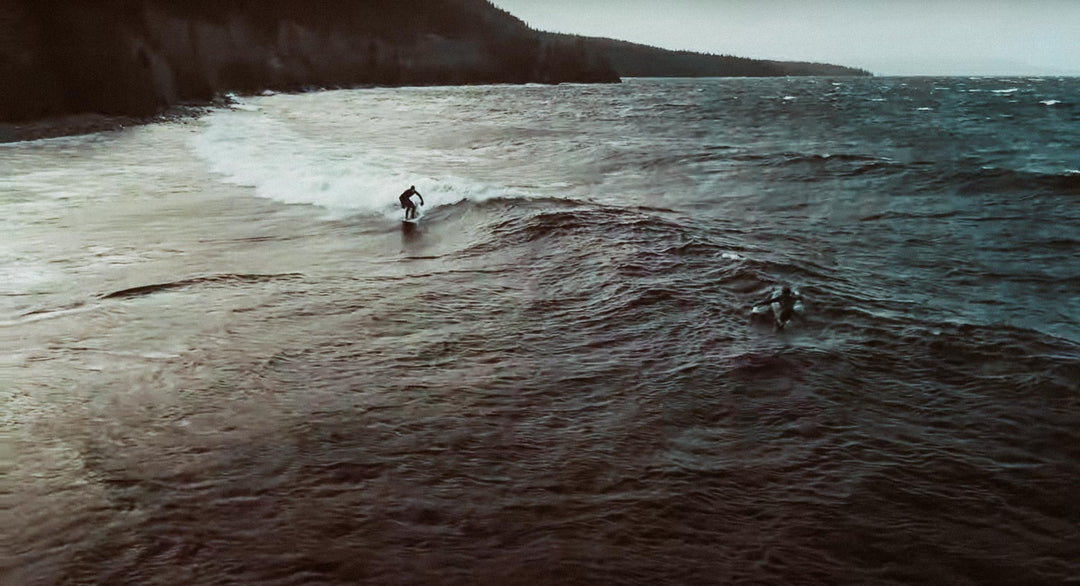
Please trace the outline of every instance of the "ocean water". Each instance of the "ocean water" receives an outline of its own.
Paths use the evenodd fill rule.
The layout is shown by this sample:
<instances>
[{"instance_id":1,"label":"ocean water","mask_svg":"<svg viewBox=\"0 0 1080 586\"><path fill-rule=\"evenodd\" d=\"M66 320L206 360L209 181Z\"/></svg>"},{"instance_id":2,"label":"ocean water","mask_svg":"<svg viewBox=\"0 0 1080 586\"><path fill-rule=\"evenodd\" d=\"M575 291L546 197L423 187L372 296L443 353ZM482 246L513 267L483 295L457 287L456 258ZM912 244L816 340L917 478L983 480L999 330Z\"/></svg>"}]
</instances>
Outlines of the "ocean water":
<instances>
[{"instance_id":1,"label":"ocean water","mask_svg":"<svg viewBox=\"0 0 1080 586\"><path fill-rule=\"evenodd\" d=\"M253 97L195 120L96 135L0 146L0 492L3 500L0 582L14 584L1076 584L1080 564L1080 80L1064 78L814 78L802 79L629 80L618 86L512 86L373 89ZM799 291L805 308L782 331L752 309L784 284ZM396 195L414 184L427 202L419 227L403 226Z\"/></svg>"}]
</instances>

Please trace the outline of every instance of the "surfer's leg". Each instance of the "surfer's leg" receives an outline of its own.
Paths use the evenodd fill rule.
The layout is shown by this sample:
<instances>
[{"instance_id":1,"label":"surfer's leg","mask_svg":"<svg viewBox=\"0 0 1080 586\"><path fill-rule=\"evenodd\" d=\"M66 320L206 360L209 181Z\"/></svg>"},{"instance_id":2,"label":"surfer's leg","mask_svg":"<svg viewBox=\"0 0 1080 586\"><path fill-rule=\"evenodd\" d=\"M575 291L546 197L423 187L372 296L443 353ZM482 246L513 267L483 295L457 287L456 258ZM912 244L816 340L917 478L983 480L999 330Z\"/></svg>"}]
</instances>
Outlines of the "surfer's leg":
<instances>
[{"instance_id":1,"label":"surfer's leg","mask_svg":"<svg viewBox=\"0 0 1080 586\"><path fill-rule=\"evenodd\" d=\"M785 308L780 311L777 317L777 330L782 330L791 319L793 316L793 311L789 308Z\"/></svg>"}]
</instances>

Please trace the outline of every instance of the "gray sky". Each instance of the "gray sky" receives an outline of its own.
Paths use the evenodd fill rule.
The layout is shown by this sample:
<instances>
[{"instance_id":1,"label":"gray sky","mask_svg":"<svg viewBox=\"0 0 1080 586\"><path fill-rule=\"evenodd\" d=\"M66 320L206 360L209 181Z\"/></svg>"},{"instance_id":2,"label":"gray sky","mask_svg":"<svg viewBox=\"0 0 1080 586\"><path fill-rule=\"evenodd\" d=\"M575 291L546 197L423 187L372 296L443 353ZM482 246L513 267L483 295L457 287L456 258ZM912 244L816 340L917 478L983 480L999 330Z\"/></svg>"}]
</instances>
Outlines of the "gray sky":
<instances>
[{"instance_id":1,"label":"gray sky","mask_svg":"<svg viewBox=\"0 0 1080 586\"><path fill-rule=\"evenodd\" d=\"M665 47L764 59L818 61L865 68L879 75L1080 75L1080 0L610 0L492 0L497 5L541 30L615 38Z\"/></svg>"}]
</instances>

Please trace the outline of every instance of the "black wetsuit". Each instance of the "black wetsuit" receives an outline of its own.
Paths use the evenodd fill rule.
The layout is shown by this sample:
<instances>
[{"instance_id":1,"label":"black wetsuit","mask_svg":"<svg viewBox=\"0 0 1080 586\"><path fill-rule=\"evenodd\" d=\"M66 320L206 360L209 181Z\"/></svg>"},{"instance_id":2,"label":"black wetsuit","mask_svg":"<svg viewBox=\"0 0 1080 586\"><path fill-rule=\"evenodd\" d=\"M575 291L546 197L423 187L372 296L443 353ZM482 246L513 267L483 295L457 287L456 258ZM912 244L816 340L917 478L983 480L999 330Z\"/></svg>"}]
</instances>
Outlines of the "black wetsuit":
<instances>
[{"instance_id":1,"label":"black wetsuit","mask_svg":"<svg viewBox=\"0 0 1080 586\"><path fill-rule=\"evenodd\" d=\"M779 311L775 312L774 317L778 328L782 328L784 324L791 319L794 313L796 303L800 297L791 290L786 290L766 301L763 305L770 305L776 302L779 306Z\"/></svg>"},{"instance_id":2,"label":"black wetsuit","mask_svg":"<svg viewBox=\"0 0 1080 586\"><path fill-rule=\"evenodd\" d=\"M411 187L398 197L403 209L405 209L405 219L415 218L417 214L416 207L411 198L413 194L419 197L421 205L425 204L421 194Z\"/></svg>"}]
</instances>

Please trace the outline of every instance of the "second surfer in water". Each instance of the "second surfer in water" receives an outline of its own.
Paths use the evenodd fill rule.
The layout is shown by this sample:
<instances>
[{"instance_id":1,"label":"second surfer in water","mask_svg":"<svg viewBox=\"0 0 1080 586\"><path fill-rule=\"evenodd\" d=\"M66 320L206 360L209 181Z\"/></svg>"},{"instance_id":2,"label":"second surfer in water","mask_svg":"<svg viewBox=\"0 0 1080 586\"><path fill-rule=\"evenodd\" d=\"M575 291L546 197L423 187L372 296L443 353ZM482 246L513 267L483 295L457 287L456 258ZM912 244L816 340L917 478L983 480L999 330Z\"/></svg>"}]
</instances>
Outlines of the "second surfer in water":
<instances>
[{"instance_id":1,"label":"second surfer in water","mask_svg":"<svg viewBox=\"0 0 1080 586\"><path fill-rule=\"evenodd\" d=\"M417 208L412 200L412 196L415 195L420 198L420 205L424 205L424 201L422 196L415 188L415 186L410 186L410 188L404 192L398 197L403 209L405 209L405 220L414 219L417 217Z\"/></svg>"},{"instance_id":2,"label":"second surfer in water","mask_svg":"<svg viewBox=\"0 0 1080 586\"><path fill-rule=\"evenodd\" d=\"M771 306L777 331L782 330L787 323L794 315L796 311L796 305L801 299L800 295L792 290L790 286L784 285L780 293L772 297L761 304L763 306Z\"/></svg>"}]
</instances>

